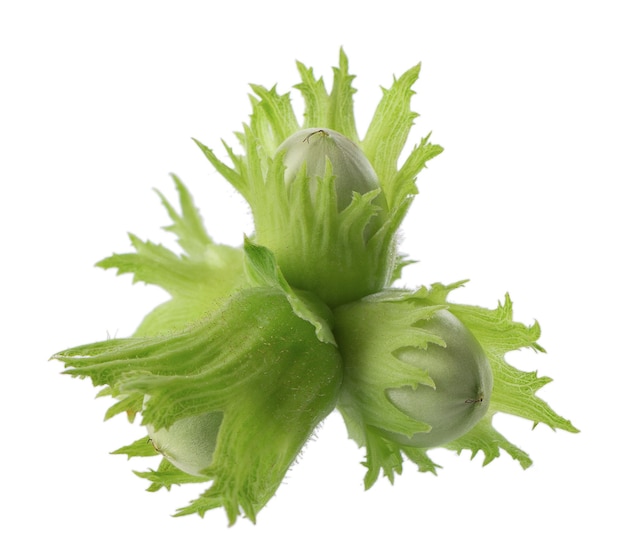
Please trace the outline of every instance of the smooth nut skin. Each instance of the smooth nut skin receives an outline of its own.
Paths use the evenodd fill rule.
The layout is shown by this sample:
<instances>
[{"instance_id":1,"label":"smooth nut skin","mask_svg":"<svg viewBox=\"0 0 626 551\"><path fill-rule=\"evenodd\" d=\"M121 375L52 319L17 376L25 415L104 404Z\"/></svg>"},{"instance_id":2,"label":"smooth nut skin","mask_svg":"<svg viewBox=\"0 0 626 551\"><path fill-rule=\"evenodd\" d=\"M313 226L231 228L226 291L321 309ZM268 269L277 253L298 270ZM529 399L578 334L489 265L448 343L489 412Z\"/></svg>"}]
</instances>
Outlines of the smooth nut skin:
<instances>
[{"instance_id":1,"label":"smooth nut skin","mask_svg":"<svg viewBox=\"0 0 626 551\"><path fill-rule=\"evenodd\" d=\"M223 416L221 412L212 412L202 415L181 419L167 429L163 428L156 431L149 424L147 428L153 445L157 451L163 455L169 462L184 472L196 476L202 476L202 471L210 466L216 446L217 437Z\"/></svg>"},{"instance_id":2,"label":"smooth nut skin","mask_svg":"<svg viewBox=\"0 0 626 551\"><path fill-rule=\"evenodd\" d=\"M356 144L343 135L333 130L325 128L309 128L298 131L285 140L278 148L278 152L285 151L284 163L285 167L285 181L290 184L296 177L303 164L306 163L306 170L310 180L311 192L314 196L318 178L323 178L326 171L326 159L330 160L335 178L338 211L343 210L351 203L353 192L364 194L380 188L378 178L371 164L365 155ZM376 204L387 210L382 193L375 200Z\"/></svg>"},{"instance_id":3,"label":"smooth nut skin","mask_svg":"<svg viewBox=\"0 0 626 551\"><path fill-rule=\"evenodd\" d=\"M400 349L396 354L399 359L418 368L426 370L435 383L436 389L421 384L415 389L408 387L387 389L387 395L391 402L402 411L413 418L431 425L430 432L416 433L411 437L387 431L386 436L399 444L427 448L442 445L467 433L487 412L493 384L493 378L490 366L485 354L475 337L454 315L447 311L442 310L435 313L432 318L420 324L420 328L439 335L446 343L446 348L432 344L425 350L414 347Z\"/></svg>"}]
</instances>

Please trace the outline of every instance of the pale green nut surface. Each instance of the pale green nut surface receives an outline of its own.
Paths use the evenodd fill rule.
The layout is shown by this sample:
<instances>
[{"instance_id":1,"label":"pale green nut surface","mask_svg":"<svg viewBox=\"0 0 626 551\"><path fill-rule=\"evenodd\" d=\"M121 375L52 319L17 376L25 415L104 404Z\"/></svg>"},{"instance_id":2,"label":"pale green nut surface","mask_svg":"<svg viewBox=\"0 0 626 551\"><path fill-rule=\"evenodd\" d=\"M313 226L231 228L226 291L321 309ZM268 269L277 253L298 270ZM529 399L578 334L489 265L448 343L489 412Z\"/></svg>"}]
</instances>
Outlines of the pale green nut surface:
<instances>
[{"instance_id":1,"label":"pale green nut surface","mask_svg":"<svg viewBox=\"0 0 626 551\"><path fill-rule=\"evenodd\" d=\"M397 350L398 359L417 368L425 370L435 383L435 388L421 384L414 389L408 386L388 389L387 396L396 407L411 417L427 423L433 428L428 432L418 432L411 437L389 432L388 437L400 444L421 447L435 447L451 441L461 436L474 427L487 411L493 384L492 372L484 352L472 334L456 317L444 309L437 312L419 327L441 336L446 343L446 347L430 344L426 349L414 347Z\"/></svg>"},{"instance_id":2,"label":"pale green nut surface","mask_svg":"<svg viewBox=\"0 0 626 551\"><path fill-rule=\"evenodd\" d=\"M307 128L294 133L279 146L277 153L285 151L284 161L285 169L285 182L289 184L294 181L303 164L306 164L306 170L312 195L314 196L318 180L323 178L326 172L326 162L330 161L335 179L335 186L337 197L337 206L340 211L347 207L352 200L352 193L356 192L362 195L369 192L380 188L380 183L372 165L359 147L353 142L338 132L327 128ZM381 193L377 198L376 203L386 208L384 197Z\"/></svg>"},{"instance_id":3,"label":"pale green nut surface","mask_svg":"<svg viewBox=\"0 0 626 551\"><path fill-rule=\"evenodd\" d=\"M210 466L216 446L218 433L223 417L222 412L211 412L197 416L181 419L168 428L163 428L155 431L153 426L148 424L147 428L153 447L171 463L187 474L198 476L202 476L202 472Z\"/></svg>"}]
</instances>

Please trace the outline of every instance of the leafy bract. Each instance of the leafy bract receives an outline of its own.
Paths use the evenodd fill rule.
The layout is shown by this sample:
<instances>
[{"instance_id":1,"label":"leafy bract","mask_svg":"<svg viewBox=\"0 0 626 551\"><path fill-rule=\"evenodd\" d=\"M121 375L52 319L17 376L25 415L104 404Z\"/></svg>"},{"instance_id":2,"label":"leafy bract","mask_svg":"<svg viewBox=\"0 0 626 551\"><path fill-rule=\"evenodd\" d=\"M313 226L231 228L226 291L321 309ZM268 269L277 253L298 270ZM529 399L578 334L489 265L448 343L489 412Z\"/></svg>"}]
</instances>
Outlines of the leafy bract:
<instances>
[{"instance_id":1,"label":"leafy bract","mask_svg":"<svg viewBox=\"0 0 626 551\"><path fill-rule=\"evenodd\" d=\"M455 451L470 450L473 458L480 450L484 455L484 464L489 463L504 450L526 468L532 464L529 456L511 443L492 426L492 417L499 412L511 414L530 420L534 425L542 423L554 429L577 432L571 422L560 416L535 393L551 379L516 369L505 360L505 355L512 351L527 348L540 352L545 350L537 343L541 331L537 323L527 326L513 320L512 303L508 295L495 309L491 309L448 302L448 294L465 282L448 285L436 284L413 291L394 289L361 299L362 307L355 310L356 304L343 306L335 311L336 337L346 364L346 377L338 407L345 419L350 437L366 449L366 488L375 483L381 471L393 483L394 475L402 472L403 455L418 465L420 470L434 472L435 466L425 450L395 443L380 430L371 411L383 411L384 426L407 434L430 429L417 419L409 418L397 408L374 380L369 382L371 389L358 380L351 382L351 378L359 377L359 365L350 367L351 357L360 357L362 351L350 352L354 331L359 331L362 342L370 341L369 359L380 366L377 376L383 381L392 381L388 388L432 384L427 372L418 372L398 359L397 351L408 346L427 348L434 345L445 346L436 336L419 329L419 320L441 309L446 309L459 319L474 335L488 358L493 377L493 387L488 412L476 426L464 435L441 446ZM386 326L376 323L382 316L381 307L393 310L397 310L398 328L388 335ZM369 326L371 334L363 334Z\"/></svg>"},{"instance_id":2,"label":"leafy bract","mask_svg":"<svg viewBox=\"0 0 626 551\"><path fill-rule=\"evenodd\" d=\"M107 269L116 268L118 274L133 273L133 282L143 282L161 287L171 295L171 299L157 307L146 316L136 331L135 336L153 335L182 328L219 306L234 291L244 285L243 258L242 249L214 243L205 230L201 217L189 192L180 179L174 175L173 177L179 196L181 212L177 212L161 192L157 192L172 221L165 229L176 236L183 253L177 254L162 245L143 240L129 233L134 253L115 254L97 263L98 267Z\"/></svg>"},{"instance_id":3,"label":"leafy bract","mask_svg":"<svg viewBox=\"0 0 626 551\"><path fill-rule=\"evenodd\" d=\"M360 140L355 127L352 83L354 76L349 73L347 58L342 50L338 67L334 68L332 89L328 92L322 79L316 79L312 70L299 63L298 68L303 81L294 87L300 91L305 103L304 125L298 124L287 94L280 95L273 86L271 90L254 84L250 121L237 136L244 153L238 156L230 146L225 146L231 165L221 161L213 151L198 141L198 145L212 165L240 192L250 205L255 223L255 240L272 250L286 278L295 286L315 293L330 306L336 306L381 290L391 282L396 266L396 248L395 235L417 191L415 180L428 161L440 153L442 148L429 142L428 136L410 152L405 162L398 166L398 159L416 115L410 109L411 88L419 76L419 66L410 69L386 90L364 141ZM281 143L299 129L316 127L331 129L344 135L361 148L376 170L389 212L383 218L376 199L379 191L353 195L352 203L346 209L338 210L332 166L320 180L314 198L309 191L309 179L303 171L289 186L285 185L283 158L277 151ZM371 221L380 217L374 234L365 231Z\"/></svg>"},{"instance_id":4,"label":"leafy bract","mask_svg":"<svg viewBox=\"0 0 626 551\"><path fill-rule=\"evenodd\" d=\"M224 507L232 524L241 512L254 521L258 512L274 494L288 469L315 428L334 407L342 377L340 356L335 344L319 340L330 333L326 320L317 315L326 308L309 308L314 299L307 297L308 304L301 303L282 279L268 251L252 245L250 268L265 285L251 285L235 293L217 310L183 329L158 335L116 339L68 349L55 355L68 369L64 372L74 377L89 378L95 386L106 386L112 396L123 400L141 397L141 422L157 430L171 427L179 421L218 411L223 415L211 464L201 474L214 483L202 496L179 513L201 513L216 507ZM141 474L158 486L201 481L202 477L189 475L163 462L158 471ZM146 446L139 441L117 452L134 456L152 455Z\"/></svg>"},{"instance_id":5,"label":"leafy bract","mask_svg":"<svg viewBox=\"0 0 626 551\"><path fill-rule=\"evenodd\" d=\"M162 455L158 465L136 474L150 482L149 492L187 483L210 483L202 495L177 513L203 515L212 508L223 507L231 524L242 514L254 521L317 426L335 406L341 411L351 438L365 449L365 487L370 488L382 474L393 482L407 458L423 472L435 473L438 467L424 445L483 454L485 465L505 451L526 469L532 463L528 455L495 430L491 420L500 412L570 432L578 430L536 395L550 378L516 369L505 360L506 353L526 347L541 353L539 324L526 326L514 320L509 295L494 309L448 302L448 294L465 282L406 290L391 287L411 260L397 251L396 234L417 192L416 175L443 150L426 136L408 152L404 148L417 115L410 106L421 65L414 65L385 88L363 139L358 135L354 112L354 79L342 49L330 89L307 65L296 63L301 82L294 86L305 100L302 121L295 116L289 94L259 85L251 85L252 114L236 135L237 147L223 142L226 160L196 139L196 143L211 164L249 203L256 229L238 248L215 243L209 236L191 196L179 178L173 176L180 203L177 209L158 191L171 223L163 229L176 237L180 251L129 234L134 252L115 254L99 262L97 266L133 276L133 281L162 287L171 298L148 313L132 336L73 347L53 355L73 378L90 379L100 396L114 399L104 418L125 414L132 423L139 418L147 434L112 453L149 460ZM441 410L438 400L433 408L408 408L417 391L439 392L432 362L437 358L454 358L459 346L473 362L449 361L454 367L475 366L462 375L452 370L453 385L464 379L463 397L443 412L444 421L426 417ZM316 153L305 146L318 139Z\"/></svg>"}]
</instances>

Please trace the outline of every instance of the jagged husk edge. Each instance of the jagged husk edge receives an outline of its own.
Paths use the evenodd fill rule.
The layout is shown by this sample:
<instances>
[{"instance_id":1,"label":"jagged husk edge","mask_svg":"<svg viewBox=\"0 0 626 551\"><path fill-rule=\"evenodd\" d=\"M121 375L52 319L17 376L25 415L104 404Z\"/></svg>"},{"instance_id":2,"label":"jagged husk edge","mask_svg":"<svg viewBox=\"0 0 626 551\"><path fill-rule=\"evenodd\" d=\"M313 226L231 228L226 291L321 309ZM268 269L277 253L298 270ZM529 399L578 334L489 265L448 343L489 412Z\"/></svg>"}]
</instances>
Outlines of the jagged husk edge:
<instances>
[{"instance_id":1,"label":"jagged husk edge","mask_svg":"<svg viewBox=\"0 0 626 551\"><path fill-rule=\"evenodd\" d=\"M363 140L359 140L354 123L352 75L348 71L347 57L341 50L339 66L335 68L332 91L328 94L322 79L315 79L312 70L298 63L302 82L295 86L302 94L305 104L304 124L300 127L291 105L289 94L279 95L276 89L253 85L251 121L236 135L245 154L239 156L228 144L224 145L232 166L221 161L212 150L196 140L207 159L247 200L254 216L257 242L272 249L287 279L294 286L314 292L332 307L384 289L397 271L395 235L417 191L415 180L428 161L441 153L442 148L429 142L429 135L413 149L398 169L398 160L417 114L410 110L413 85L419 76L420 65L411 68L385 90ZM337 211L331 171L327 171L315 197L311 198L304 171L292 186L285 186L282 159L275 156L278 146L294 132L306 127L326 127L342 133L360 146L377 173L389 211L388 219L383 220L379 209L373 202L376 192L363 195L355 194L352 204L341 212ZM379 229L371 236L363 230L371 224ZM316 286L316 280L325 280Z\"/></svg>"},{"instance_id":2,"label":"jagged husk edge","mask_svg":"<svg viewBox=\"0 0 626 551\"><path fill-rule=\"evenodd\" d=\"M448 302L448 294L467 282L461 281L450 285L434 284L430 288L422 287L415 291L405 291L393 290L368 297L363 300L418 301L421 307L426 303L446 308L463 322L477 339L487 355L493 374L494 384L489 409L484 418L469 432L442 447L455 451L460 454L464 450L469 450L473 459L481 451L484 456L483 464L487 465L500 455L500 450L505 451L525 469L533 463L528 454L510 442L493 427L492 421L495 414L501 412L531 420L534 426L541 423L553 428L571 432L578 432L571 422L557 414L548 404L536 395L537 391L552 380L547 377L539 377L536 372L524 372L513 367L504 359L507 352L527 348L540 352L545 352L538 342L541 327L536 322L528 326L513 320L512 301L508 295L495 309L491 309ZM357 412L339 407L347 426L349 436L366 449L366 459L363 464L367 469L364 486L369 489L377 480L381 472L393 483L395 475L402 472L403 456L415 463L422 472L436 472L437 465L428 457L428 450L403 446L390 441L376 428L362 423Z\"/></svg>"},{"instance_id":3,"label":"jagged husk edge","mask_svg":"<svg viewBox=\"0 0 626 551\"><path fill-rule=\"evenodd\" d=\"M341 359L332 338L332 333L324 316L325 305L315 306L311 297L303 297L288 287L270 251L246 241L246 272L251 281L250 286L241 290L219 310L180 331L155 336L114 339L68 349L52 357L65 363L67 375L90 379L94 385L106 387L100 393L120 400L106 413L108 417L130 410L133 418L140 410L143 424L159 429L169 427L177 421L215 411L224 412L212 464L205 472L206 478L186 475L163 459L158 470L138 474L152 482L151 491L176 484L213 480L212 486L178 514L203 514L210 509L223 506L232 525L242 512L254 522L258 512L274 494L290 466L317 425L335 406L341 380ZM147 437L117 451L131 457L153 455Z\"/></svg>"}]
</instances>

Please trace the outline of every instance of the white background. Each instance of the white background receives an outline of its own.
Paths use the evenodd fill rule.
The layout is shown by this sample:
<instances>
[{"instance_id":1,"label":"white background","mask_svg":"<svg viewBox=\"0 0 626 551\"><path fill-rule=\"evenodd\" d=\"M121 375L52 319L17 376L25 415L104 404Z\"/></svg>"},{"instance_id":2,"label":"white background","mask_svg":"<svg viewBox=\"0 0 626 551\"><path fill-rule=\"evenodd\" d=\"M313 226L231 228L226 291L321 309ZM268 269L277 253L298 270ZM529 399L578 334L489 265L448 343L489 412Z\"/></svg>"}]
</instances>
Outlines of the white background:
<instances>
[{"instance_id":1,"label":"white background","mask_svg":"<svg viewBox=\"0 0 626 551\"><path fill-rule=\"evenodd\" d=\"M620 2L484 2L350 1L109 2L4 2L0 11L0 136L2 299L2 344L0 484L2 549L260 549L288 550L409 548L414 549L623 549L624 439L624 210L625 90L623 74L626 43ZM221 137L230 142L249 114L248 83L277 85L284 94L297 82L296 58L329 80L343 45L356 78L357 126L363 135L382 86L419 61L424 63L413 106L421 115L411 142L430 132L447 150L419 178L420 191L403 232L402 249L421 261L405 273L406 285L472 279L454 300L492 307L510 291L520 322L541 321L547 355L523 353L510 356L517 366L555 379L539 394L582 431L577 436L502 417L496 426L533 457L534 465L525 472L506 455L483 469L482 458L439 451L432 455L443 467L438 477L418 473L410 463L393 487L385 479L364 493L362 454L346 437L340 418L332 414L254 526L243 518L231 529L222 510L200 517L172 518L170 514L200 492L201 487L151 494L131 471L153 465L108 454L142 432L121 418L102 423L109 401L95 399L91 384L60 376L62 364L46 361L52 353L69 346L131 333L145 312L164 298L162 293L92 267L101 257L130 250L126 232L170 243L159 227L168 222L152 187L175 199L168 173L173 170L191 187L214 239L236 245L251 227L245 205L202 157L190 137L219 149Z\"/></svg>"}]
</instances>

